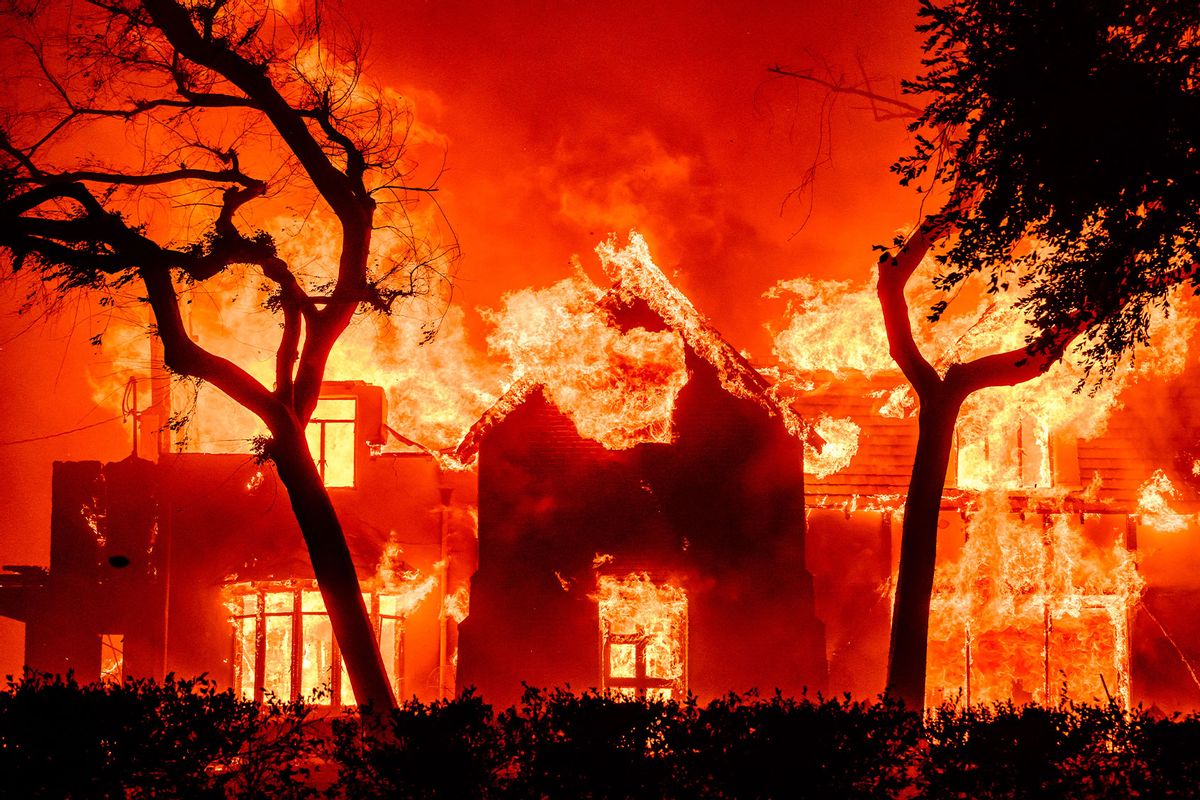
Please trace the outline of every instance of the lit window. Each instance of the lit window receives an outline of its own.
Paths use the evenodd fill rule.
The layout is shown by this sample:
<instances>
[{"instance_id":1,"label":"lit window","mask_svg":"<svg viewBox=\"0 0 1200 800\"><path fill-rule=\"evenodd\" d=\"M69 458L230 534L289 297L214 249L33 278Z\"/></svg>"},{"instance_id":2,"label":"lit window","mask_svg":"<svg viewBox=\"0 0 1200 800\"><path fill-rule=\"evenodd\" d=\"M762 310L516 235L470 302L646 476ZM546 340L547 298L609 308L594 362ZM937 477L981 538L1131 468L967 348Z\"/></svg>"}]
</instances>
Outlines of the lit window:
<instances>
[{"instance_id":1,"label":"lit window","mask_svg":"<svg viewBox=\"0 0 1200 800\"><path fill-rule=\"evenodd\" d=\"M1019 426L985 431L956 431L957 461L957 488L978 490L997 489L1015 490L1052 487L1056 481L1049 429L1034 418L1023 417Z\"/></svg>"},{"instance_id":2,"label":"lit window","mask_svg":"<svg viewBox=\"0 0 1200 800\"><path fill-rule=\"evenodd\" d=\"M352 398L322 398L318 403L306 431L306 436L311 454L316 462L324 485L334 488L354 487L355 478L355 428L356 400Z\"/></svg>"},{"instance_id":3,"label":"lit window","mask_svg":"<svg viewBox=\"0 0 1200 800\"><path fill-rule=\"evenodd\" d=\"M1003 506L983 506L968 523L966 541L955 561L938 566L931 602L926 702L931 705L960 698L965 703L989 703L1006 700L1047 704L1057 699L1064 687L1073 700L1087 700L1112 696L1127 705L1130 691L1129 623L1143 587L1133 554L1120 545L1121 530L1106 531L1115 538L1110 546L1100 544L1100 527L1087 533L1075 515L1021 518Z\"/></svg>"},{"instance_id":4,"label":"lit window","mask_svg":"<svg viewBox=\"0 0 1200 800\"><path fill-rule=\"evenodd\" d=\"M621 696L664 700L685 697L687 690L687 656L688 610L686 595L682 589L665 583L654 583L646 574L632 574L621 578L609 575L600 576L598 590L601 649L601 688Z\"/></svg>"},{"instance_id":5,"label":"lit window","mask_svg":"<svg viewBox=\"0 0 1200 800\"><path fill-rule=\"evenodd\" d=\"M121 683L124 676L123 652L124 634L102 634L100 638L101 650L100 682Z\"/></svg>"},{"instance_id":6,"label":"lit window","mask_svg":"<svg viewBox=\"0 0 1200 800\"><path fill-rule=\"evenodd\" d=\"M234 689L242 698L262 698L267 692L282 700L305 698L315 702L338 704L354 699L349 678L334 637L324 601L314 581L244 583L228 587L228 605L233 632ZM404 697L405 620L427 595L433 582L427 580L414 585L382 588L363 595L381 650L387 673L397 697Z\"/></svg>"}]
</instances>

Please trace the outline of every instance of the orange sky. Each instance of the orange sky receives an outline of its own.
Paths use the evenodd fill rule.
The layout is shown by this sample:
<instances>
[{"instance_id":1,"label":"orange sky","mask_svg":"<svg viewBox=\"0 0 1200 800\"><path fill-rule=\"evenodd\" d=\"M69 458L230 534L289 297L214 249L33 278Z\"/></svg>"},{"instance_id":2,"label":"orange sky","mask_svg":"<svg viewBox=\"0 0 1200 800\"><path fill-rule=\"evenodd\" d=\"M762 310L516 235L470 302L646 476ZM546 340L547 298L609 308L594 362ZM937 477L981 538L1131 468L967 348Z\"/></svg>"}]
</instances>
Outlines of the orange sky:
<instances>
[{"instance_id":1,"label":"orange sky","mask_svg":"<svg viewBox=\"0 0 1200 800\"><path fill-rule=\"evenodd\" d=\"M781 311L760 295L777 281L803 274L862 279L873 261L870 246L916 218L916 196L898 187L886 167L907 145L901 122L876 123L860 103L842 101L822 125L822 91L767 74L773 63L801 68L826 64L855 78L860 59L881 92L896 92L896 81L919 66L914 1L886 0L835 3L555 2L360 2L348 2L346 18L361 21L372 39L369 75L412 96L420 123L448 144L440 197L465 252L455 294L478 338L477 306L494 306L506 290L550 283L568 275L570 255L580 253L589 268L596 266L590 250L610 232L636 228L646 236L659 264L734 343L764 361L771 355L763 326ZM90 425L113 415L111 408L97 407L85 373L93 352L87 341L98 325L86 303L45 325L15 316L22 290L11 286L0 289L0 563L48 563L51 465L55 459L118 459L128 452L128 426L112 421L81 432L24 445L11 442ZM820 169L813 193L785 203L825 142L832 160ZM0 619L0 670L14 669L13 624ZM426 149L420 176L437 167Z\"/></svg>"}]
</instances>

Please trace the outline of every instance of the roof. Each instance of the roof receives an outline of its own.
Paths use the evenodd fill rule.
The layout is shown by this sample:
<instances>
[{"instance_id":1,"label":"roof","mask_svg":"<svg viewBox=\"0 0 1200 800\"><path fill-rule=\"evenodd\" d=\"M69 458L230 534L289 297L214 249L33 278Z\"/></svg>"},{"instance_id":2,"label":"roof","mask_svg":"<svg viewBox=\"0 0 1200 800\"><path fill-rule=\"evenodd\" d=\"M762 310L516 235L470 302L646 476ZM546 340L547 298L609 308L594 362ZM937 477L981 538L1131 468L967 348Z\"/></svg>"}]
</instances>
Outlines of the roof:
<instances>
[{"instance_id":1,"label":"roof","mask_svg":"<svg viewBox=\"0 0 1200 800\"><path fill-rule=\"evenodd\" d=\"M779 418L789 432L815 445L821 441L793 408L778 401L770 381L724 338L706 316L699 312L687 297L671 283L652 260L644 240L633 232L627 247L618 251L612 239L597 248L604 270L615 283L598 304L612 312L643 304L669 329L677 333L688 349L714 369L723 388L735 397L748 400L762 407L770 416ZM460 467L472 464L486 435L542 386L534 375L525 375L517 378L491 407L473 424L457 447L442 456Z\"/></svg>"},{"instance_id":2,"label":"roof","mask_svg":"<svg viewBox=\"0 0 1200 800\"><path fill-rule=\"evenodd\" d=\"M1070 466L1077 466L1079 483L1052 491L1011 492L1017 510L1054 505L1074 511L1094 513L1136 513L1140 488L1160 470L1179 492L1167 501L1178 513L1200 512L1200 476L1191 475L1200 433L1200 368L1191 367L1179 378L1170 382L1143 382L1132 386L1121 395L1122 406L1109 417L1105 433L1090 439L1080 439L1056 452L1076 463L1060 468L1060 474L1076 474ZM798 393L792 406L807 419L848 417L860 427L858 449L845 468L825 477L805 476L810 507L894 510L903 506L917 444L917 423L913 406L905 413L884 407L895 402L894 390L908 386L900 372L884 372L868 376L858 371L839 374L821 373L804 376L811 389ZM953 487L953 474L943 495L943 508L969 509L978 493Z\"/></svg>"}]
</instances>

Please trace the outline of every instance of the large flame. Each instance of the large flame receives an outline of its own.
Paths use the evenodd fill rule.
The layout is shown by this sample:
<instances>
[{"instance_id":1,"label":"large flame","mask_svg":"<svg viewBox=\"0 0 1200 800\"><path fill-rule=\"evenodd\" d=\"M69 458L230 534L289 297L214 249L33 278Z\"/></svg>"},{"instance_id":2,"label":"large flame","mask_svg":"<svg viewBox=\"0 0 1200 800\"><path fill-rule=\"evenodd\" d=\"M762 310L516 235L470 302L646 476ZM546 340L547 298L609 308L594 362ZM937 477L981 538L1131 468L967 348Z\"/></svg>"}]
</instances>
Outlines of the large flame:
<instances>
[{"instance_id":1,"label":"large flame","mask_svg":"<svg viewBox=\"0 0 1200 800\"><path fill-rule=\"evenodd\" d=\"M528 289L505 295L503 310L484 315L495 327L488 339L489 350L511 362L517 380L531 380L542 386L548 399L573 421L580 435L612 449L624 449L643 442L671 442L671 423L676 397L687 380L682 340L674 331L621 330L600 303L602 292L579 271L572 277L543 290Z\"/></svg>"},{"instance_id":2,"label":"large flame","mask_svg":"<svg viewBox=\"0 0 1200 800\"><path fill-rule=\"evenodd\" d=\"M930 616L928 683L930 703L957 698L974 703L1010 699L1050 703L1065 693L1077 700L1110 697L1129 702L1129 616L1143 589L1133 554L1124 548L1122 532L1097 517L1085 523L1077 513L1066 513L1064 499L1097 503L1098 476L1079 475L1073 442L1103 434L1125 388L1146 377L1168 378L1181 373L1196 323L1178 294L1171 304L1180 314L1151 310L1151 345L1092 391L1079 392L1086 372L1075 350L1037 379L1019 385L978 391L965 402L957 422L955 456L946 485L962 490L954 496L970 519L960 554L938 567ZM871 376L895 372L873 285L803 279L780 284L768 295L788 300L784 325L775 335L775 353L781 361L781 382L801 391L856 374ZM1029 333L1014 297L965 291L959 305L935 325L923 318L937 298L925 288L935 264L925 263L909 294L910 320L919 348L941 374L953 363L1020 347ZM1191 521L1169 508L1174 489L1161 471L1141 487L1141 523L1163 530L1180 530ZM895 418L911 417L917 409L916 397L901 375L893 388L874 392L879 415ZM858 442L822 417L816 430L833 445L835 470L852 461ZM847 515L858 509L893 510L903 499L838 497ZM808 457L807 472L821 479L831 463ZM1014 496L1049 516L1015 514ZM951 552L956 542L943 542Z\"/></svg>"},{"instance_id":3,"label":"large flame","mask_svg":"<svg viewBox=\"0 0 1200 800\"><path fill-rule=\"evenodd\" d=\"M1144 587L1133 556L1118 535L1087 530L1077 514L1019 515L1011 513L1010 500L1004 491L987 494L966 525L966 541L958 558L938 567L930 614L928 688L930 702L959 698L974 703L1012 699L1045 703L1056 702L1064 691L1075 700L1104 699L1106 694L1128 704L1129 696L1128 618Z\"/></svg>"},{"instance_id":4,"label":"large flame","mask_svg":"<svg viewBox=\"0 0 1200 800\"><path fill-rule=\"evenodd\" d=\"M1141 517L1141 522L1160 531L1169 532L1185 531L1191 522L1190 516L1177 513L1170 507L1170 499L1178 497L1180 493L1163 470L1159 469L1139 487L1137 509Z\"/></svg>"}]
</instances>

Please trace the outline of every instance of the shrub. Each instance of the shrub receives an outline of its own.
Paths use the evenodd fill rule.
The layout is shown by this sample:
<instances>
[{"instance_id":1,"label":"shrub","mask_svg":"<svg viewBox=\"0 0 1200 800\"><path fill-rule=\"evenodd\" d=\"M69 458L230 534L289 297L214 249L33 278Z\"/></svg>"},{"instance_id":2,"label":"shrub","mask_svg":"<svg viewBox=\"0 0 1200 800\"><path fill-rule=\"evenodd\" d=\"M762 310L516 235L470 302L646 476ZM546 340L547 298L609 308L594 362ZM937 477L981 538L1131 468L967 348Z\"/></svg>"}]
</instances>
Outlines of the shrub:
<instances>
[{"instance_id":1,"label":"shrub","mask_svg":"<svg viewBox=\"0 0 1200 800\"><path fill-rule=\"evenodd\" d=\"M349 711L333 721L329 757L339 768L338 780L329 788L328 796L354 800L369 798L495 798L504 757L503 744L491 708L469 690L456 700L424 704L414 700L387 714L379 715L369 711Z\"/></svg>"},{"instance_id":2,"label":"shrub","mask_svg":"<svg viewBox=\"0 0 1200 800\"><path fill-rule=\"evenodd\" d=\"M940 707L922 719L892 702L732 694L708 703L621 700L598 693L527 689L521 703L498 714L471 691L452 701L406 703L394 712L340 711L299 702L262 704L241 700L204 678L80 686L74 679L29 673L0 693L0 774L6 796L29 798L271 798L347 800L374 798L479 798L490 800L649 798L981 798L1191 798L1200 784L1200 716L1167 716L1103 705Z\"/></svg>"}]
</instances>

